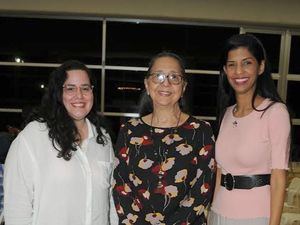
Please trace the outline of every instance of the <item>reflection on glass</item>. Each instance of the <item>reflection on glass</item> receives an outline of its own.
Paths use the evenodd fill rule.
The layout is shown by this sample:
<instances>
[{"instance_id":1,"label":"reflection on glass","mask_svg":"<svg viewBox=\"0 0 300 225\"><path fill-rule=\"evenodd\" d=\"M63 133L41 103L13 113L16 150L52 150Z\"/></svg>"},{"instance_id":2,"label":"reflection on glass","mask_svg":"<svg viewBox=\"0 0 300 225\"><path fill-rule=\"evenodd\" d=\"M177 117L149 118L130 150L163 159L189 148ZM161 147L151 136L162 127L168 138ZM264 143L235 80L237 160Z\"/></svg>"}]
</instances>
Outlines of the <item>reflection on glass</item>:
<instances>
[{"instance_id":1,"label":"reflection on glass","mask_svg":"<svg viewBox=\"0 0 300 225\"><path fill-rule=\"evenodd\" d=\"M0 17L0 28L1 32L0 39L0 61L19 62L35 62L60 63L69 59L77 59L82 61L87 64L101 64L102 34L102 21L73 20L53 19L23 18Z\"/></svg>"},{"instance_id":2,"label":"reflection on glass","mask_svg":"<svg viewBox=\"0 0 300 225\"><path fill-rule=\"evenodd\" d=\"M140 96L144 88L144 77L146 72L129 71L125 71L107 70L105 78L105 111L110 112L129 112L133 113L138 112L138 107Z\"/></svg>"},{"instance_id":3,"label":"reflection on glass","mask_svg":"<svg viewBox=\"0 0 300 225\"><path fill-rule=\"evenodd\" d=\"M197 116L216 116L216 104L218 84L218 75L194 75L188 74L188 85L186 90L186 94L188 102L188 106L190 106L190 114Z\"/></svg>"},{"instance_id":4,"label":"reflection on glass","mask_svg":"<svg viewBox=\"0 0 300 225\"><path fill-rule=\"evenodd\" d=\"M22 108L27 105L35 106L39 104L47 86L49 75L53 68L24 67L2 66L0 68L0 97L1 95L0 107L5 108Z\"/></svg>"},{"instance_id":5,"label":"reflection on glass","mask_svg":"<svg viewBox=\"0 0 300 225\"><path fill-rule=\"evenodd\" d=\"M292 127L292 138L291 151L291 155L290 157L291 161L295 161L299 162L300 160L300 125L295 125L293 126Z\"/></svg>"},{"instance_id":6,"label":"reflection on glass","mask_svg":"<svg viewBox=\"0 0 300 225\"><path fill-rule=\"evenodd\" d=\"M154 55L162 51L172 51L178 54L184 58L186 62L186 67L192 69L218 69L219 54L226 39L239 32L239 28L219 27L212 27L185 25L161 24L118 22L108 22L107 25L107 43L106 64L111 65L136 66L141 66L146 67L150 58Z\"/></svg>"},{"instance_id":7,"label":"reflection on glass","mask_svg":"<svg viewBox=\"0 0 300 225\"><path fill-rule=\"evenodd\" d=\"M23 119L22 113L3 112L2 112L0 112L0 132L7 131L7 126L11 126L13 127L20 128L23 122L24 117Z\"/></svg>"},{"instance_id":8,"label":"reflection on glass","mask_svg":"<svg viewBox=\"0 0 300 225\"><path fill-rule=\"evenodd\" d=\"M290 57L289 73L294 74L300 74L300 65L299 61L300 55L300 36L292 36L291 44Z\"/></svg>"},{"instance_id":9,"label":"reflection on glass","mask_svg":"<svg viewBox=\"0 0 300 225\"><path fill-rule=\"evenodd\" d=\"M270 34L258 33L254 33L250 32L254 35L261 41L264 46L269 60L271 65L271 69L272 73L278 73L279 69L279 59L280 53L281 35L279 34Z\"/></svg>"},{"instance_id":10,"label":"reflection on glass","mask_svg":"<svg viewBox=\"0 0 300 225\"><path fill-rule=\"evenodd\" d=\"M287 98L287 104L289 108L290 112L292 118L300 118L300 106L299 101L300 91L299 87L300 85L300 81L288 81Z\"/></svg>"}]
</instances>

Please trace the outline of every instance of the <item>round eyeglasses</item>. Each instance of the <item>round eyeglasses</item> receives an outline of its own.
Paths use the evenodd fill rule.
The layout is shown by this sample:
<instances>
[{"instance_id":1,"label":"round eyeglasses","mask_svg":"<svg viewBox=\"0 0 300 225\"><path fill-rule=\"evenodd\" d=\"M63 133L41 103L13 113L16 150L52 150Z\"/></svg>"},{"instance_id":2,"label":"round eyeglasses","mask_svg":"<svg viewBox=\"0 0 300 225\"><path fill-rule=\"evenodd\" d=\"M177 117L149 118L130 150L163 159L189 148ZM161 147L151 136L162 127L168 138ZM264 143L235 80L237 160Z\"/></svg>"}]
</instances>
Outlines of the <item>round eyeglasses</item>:
<instances>
[{"instance_id":1,"label":"round eyeglasses","mask_svg":"<svg viewBox=\"0 0 300 225\"><path fill-rule=\"evenodd\" d=\"M67 85L63 85L64 92L68 95L75 95L78 91L79 88L80 90L80 91L83 95L87 95L91 94L94 87L95 86L89 85L82 85L78 87L74 85L68 84Z\"/></svg>"},{"instance_id":2,"label":"round eyeglasses","mask_svg":"<svg viewBox=\"0 0 300 225\"><path fill-rule=\"evenodd\" d=\"M154 83L159 84L163 83L167 78L169 82L169 83L175 85L179 85L183 80L184 79L182 75L177 73L168 73L168 74L161 72L154 72L150 74L150 78Z\"/></svg>"}]
</instances>

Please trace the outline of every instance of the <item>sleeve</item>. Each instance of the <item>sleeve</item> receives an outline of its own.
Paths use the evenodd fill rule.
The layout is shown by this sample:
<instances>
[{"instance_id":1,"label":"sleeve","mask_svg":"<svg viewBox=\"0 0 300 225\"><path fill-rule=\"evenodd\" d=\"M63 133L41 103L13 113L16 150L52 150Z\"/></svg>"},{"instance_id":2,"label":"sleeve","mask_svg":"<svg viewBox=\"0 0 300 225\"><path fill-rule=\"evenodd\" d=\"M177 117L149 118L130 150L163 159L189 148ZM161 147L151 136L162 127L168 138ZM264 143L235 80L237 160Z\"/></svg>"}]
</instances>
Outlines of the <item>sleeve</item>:
<instances>
[{"instance_id":1,"label":"sleeve","mask_svg":"<svg viewBox=\"0 0 300 225\"><path fill-rule=\"evenodd\" d=\"M190 183L190 190L185 197L183 201L181 201L177 211L170 217L172 218L167 218L166 225L177 224L206 224L206 217L205 215L207 208L211 201L214 188L215 178L214 142L214 138L212 130L210 126L206 125L201 132L197 132L196 138L195 136L196 144L195 144L197 151L197 162L195 166L197 166L197 172L194 178Z\"/></svg>"},{"instance_id":2,"label":"sleeve","mask_svg":"<svg viewBox=\"0 0 300 225\"><path fill-rule=\"evenodd\" d=\"M109 213L110 223L108 224L113 225L118 225L119 223L119 217L118 217L114 201L113 196L113 180L114 182L113 176L113 172L112 170L111 179L111 186L109 192L109 202L110 208ZM111 143L110 146L110 160L114 165L115 159L114 151L113 149Z\"/></svg>"},{"instance_id":3,"label":"sleeve","mask_svg":"<svg viewBox=\"0 0 300 225\"><path fill-rule=\"evenodd\" d=\"M115 184L113 190L113 194L116 208L119 218L120 222L124 221L125 222L130 220L135 221L139 218L139 213L137 209L135 212L134 208L138 208L140 201L134 193L135 193L129 179L129 170L128 166L129 154L129 150L128 145L129 141L127 140L128 136L127 134L128 132L127 126L122 126L119 133L116 144L115 148L116 164L115 168L114 173ZM137 205L137 207L134 206Z\"/></svg>"},{"instance_id":4,"label":"sleeve","mask_svg":"<svg viewBox=\"0 0 300 225\"><path fill-rule=\"evenodd\" d=\"M34 163L27 143L22 136L21 133L12 144L5 162L4 179L4 209L5 225L27 225L32 224L33 215L34 177Z\"/></svg>"},{"instance_id":5,"label":"sleeve","mask_svg":"<svg viewBox=\"0 0 300 225\"><path fill-rule=\"evenodd\" d=\"M270 108L270 112L268 124L268 132L271 148L271 169L288 169L289 154L290 148L290 131L291 127L289 114L285 106L285 105L277 103Z\"/></svg>"}]
</instances>

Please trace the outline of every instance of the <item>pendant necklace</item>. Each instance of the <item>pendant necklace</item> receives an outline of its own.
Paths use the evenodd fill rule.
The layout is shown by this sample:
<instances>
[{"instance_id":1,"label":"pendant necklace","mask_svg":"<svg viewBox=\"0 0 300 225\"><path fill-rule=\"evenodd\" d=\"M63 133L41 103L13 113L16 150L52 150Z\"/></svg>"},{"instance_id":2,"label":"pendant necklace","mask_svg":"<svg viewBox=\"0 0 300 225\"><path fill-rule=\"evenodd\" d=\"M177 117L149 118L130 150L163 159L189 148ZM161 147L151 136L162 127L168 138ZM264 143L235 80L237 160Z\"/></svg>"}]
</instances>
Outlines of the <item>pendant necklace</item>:
<instances>
[{"instance_id":1,"label":"pendant necklace","mask_svg":"<svg viewBox=\"0 0 300 225\"><path fill-rule=\"evenodd\" d=\"M154 129L152 125L153 123L153 112L152 114L150 126L151 128L150 127L151 138L153 142L153 146L154 154L157 158L159 162L159 170L157 174L158 180L157 188L159 189L163 188L163 180L162 182L165 173L166 172L162 170L162 165L165 160L168 153L168 150L169 149L160 151L161 142L158 143L158 146L156 146L155 142L154 133ZM173 136L176 132L177 133L178 128L181 117L181 112L180 110L175 129L173 126L171 129L171 133L169 134L170 138L173 138ZM157 149L158 147L158 151Z\"/></svg>"}]
</instances>

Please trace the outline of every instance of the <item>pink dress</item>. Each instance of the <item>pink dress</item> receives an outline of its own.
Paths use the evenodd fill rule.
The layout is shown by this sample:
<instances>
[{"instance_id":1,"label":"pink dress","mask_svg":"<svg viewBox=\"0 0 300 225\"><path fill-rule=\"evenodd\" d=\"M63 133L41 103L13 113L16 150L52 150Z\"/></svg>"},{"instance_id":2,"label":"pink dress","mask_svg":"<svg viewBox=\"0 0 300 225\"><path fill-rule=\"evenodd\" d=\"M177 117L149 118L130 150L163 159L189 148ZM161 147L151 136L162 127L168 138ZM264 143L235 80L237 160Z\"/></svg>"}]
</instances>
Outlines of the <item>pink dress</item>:
<instances>
[{"instance_id":1,"label":"pink dress","mask_svg":"<svg viewBox=\"0 0 300 225\"><path fill-rule=\"evenodd\" d=\"M216 144L216 161L223 174L230 173L233 175L243 175L270 174L272 169L288 169L290 138L290 126L289 115L285 105L281 103L276 103L263 113L254 110L245 117L239 118L233 116L233 110L234 106L228 107L224 117ZM243 220L259 218L270 218L270 185L258 187L249 190L235 189L229 192L225 187L221 186L215 195L212 209L214 213L224 218ZM259 105L258 109L263 109L270 104L270 100L266 99Z\"/></svg>"}]
</instances>

